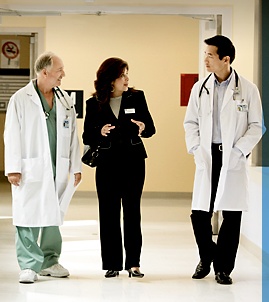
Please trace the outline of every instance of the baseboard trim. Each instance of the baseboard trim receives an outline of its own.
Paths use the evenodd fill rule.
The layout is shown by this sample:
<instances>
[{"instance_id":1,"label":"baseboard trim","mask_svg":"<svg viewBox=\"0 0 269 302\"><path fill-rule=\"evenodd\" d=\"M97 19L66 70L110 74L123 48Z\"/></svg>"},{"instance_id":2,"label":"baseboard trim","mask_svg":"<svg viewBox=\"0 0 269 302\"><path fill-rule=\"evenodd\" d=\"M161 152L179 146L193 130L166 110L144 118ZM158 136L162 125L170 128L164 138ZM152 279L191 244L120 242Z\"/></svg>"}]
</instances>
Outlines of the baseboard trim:
<instances>
[{"instance_id":1,"label":"baseboard trim","mask_svg":"<svg viewBox=\"0 0 269 302\"><path fill-rule=\"evenodd\" d=\"M190 192L151 192L147 191L142 193L142 198L151 199L190 199L190 201L192 197L192 193ZM76 191L75 193L75 197L82 198L86 197L89 198L95 198L98 196L97 195L96 191Z\"/></svg>"},{"instance_id":2,"label":"baseboard trim","mask_svg":"<svg viewBox=\"0 0 269 302\"><path fill-rule=\"evenodd\" d=\"M245 235L241 234L240 240L240 244L245 248L252 254L257 257L261 262L262 260L262 249L247 238Z\"/></svg>"},{"instance_id":3,"label":"baseboard trim","mask_svg":"<svg viewBox=\"0 0 269 302\"><path fill-rule=\"evenodd\" d=\"M162 199L191 199L192 197L192 193L190 192L153 192L145 191L147 192L143 192L142 197L145 198Z\"/></svg>"}]
</instances>

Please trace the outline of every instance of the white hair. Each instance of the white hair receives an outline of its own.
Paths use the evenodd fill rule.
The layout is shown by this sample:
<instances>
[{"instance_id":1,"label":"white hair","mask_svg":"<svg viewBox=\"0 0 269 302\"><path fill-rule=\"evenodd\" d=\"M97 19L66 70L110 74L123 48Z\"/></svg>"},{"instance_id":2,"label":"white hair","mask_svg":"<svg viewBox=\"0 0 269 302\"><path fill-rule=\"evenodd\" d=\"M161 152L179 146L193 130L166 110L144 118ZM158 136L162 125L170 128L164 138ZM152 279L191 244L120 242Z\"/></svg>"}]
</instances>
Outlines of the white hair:
<instances>
[{"instance_id":1,"label":"white hair","mask_svg":"<svg viewBox=\"0 0 269 302\"><path fill-rule=\"evenodd\" d=\"M36 61L34 66L36 74L38 75L44 68L48 68L52 66L53 64L53 57L57 56L52 52L45 52L39 56Z\"/></svg>"}]
</instances>

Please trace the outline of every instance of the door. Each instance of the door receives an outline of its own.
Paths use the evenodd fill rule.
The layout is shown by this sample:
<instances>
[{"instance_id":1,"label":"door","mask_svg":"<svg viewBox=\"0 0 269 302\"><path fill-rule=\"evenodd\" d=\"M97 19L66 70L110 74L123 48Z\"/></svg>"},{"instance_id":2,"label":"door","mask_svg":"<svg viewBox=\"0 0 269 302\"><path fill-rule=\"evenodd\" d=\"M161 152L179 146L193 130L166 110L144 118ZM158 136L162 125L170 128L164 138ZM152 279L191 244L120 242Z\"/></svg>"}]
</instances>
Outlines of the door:
<instances>
[{"instance_id":1,"label":"door","mask_svg":"<svg viewBox=\"0 0 269 302\"><path fill-rule=\"evenodd\" d=\"M34 62L36 58L36 48L37 34L30 33L28 34L0 34L0 41L1 53L0 62L0 138L0 180L3 179L4 163L4 146L3 137L5 118L8 102L12 94L22 87L25 86L34 75Z\"/></svg>"}]
</instances>

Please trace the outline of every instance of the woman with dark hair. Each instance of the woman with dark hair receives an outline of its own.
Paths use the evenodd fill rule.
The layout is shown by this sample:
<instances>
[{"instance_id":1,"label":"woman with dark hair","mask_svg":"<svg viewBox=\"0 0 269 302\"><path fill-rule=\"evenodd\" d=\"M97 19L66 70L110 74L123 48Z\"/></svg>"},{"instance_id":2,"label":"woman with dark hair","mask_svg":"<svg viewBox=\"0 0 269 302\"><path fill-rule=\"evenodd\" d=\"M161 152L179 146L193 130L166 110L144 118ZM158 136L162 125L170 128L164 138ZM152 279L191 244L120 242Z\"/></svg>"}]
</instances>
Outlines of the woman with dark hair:
<instances>
[{"instance_id":1,"label":"woman with dark hair","mask_svg":"<svg viewBox=\"0 0 269 302\"><path fill-rule=\"evenodd\" d=\"M129 273L129 277L137 277L141 278L145 275L140 272L140 258L142 242L140 205L145 176L145 159L147 155L141 137L151 137L155 132L155 127L147 106L146 100L143 91L128 88L128 63L119 58L109 58L102 63L97 72L97 78L94 83L96 91L86 104L86 115L84 123L83 143L93 148L100 145L100 151L96 173L96 185L99 204L100 236L101 243L102 265L103 269L107 270L105 277L116 277L123 268L123 254L121 224L121 204L123 209L123 230L125 254L125 268Z\"/></svg>"}]
</instances>

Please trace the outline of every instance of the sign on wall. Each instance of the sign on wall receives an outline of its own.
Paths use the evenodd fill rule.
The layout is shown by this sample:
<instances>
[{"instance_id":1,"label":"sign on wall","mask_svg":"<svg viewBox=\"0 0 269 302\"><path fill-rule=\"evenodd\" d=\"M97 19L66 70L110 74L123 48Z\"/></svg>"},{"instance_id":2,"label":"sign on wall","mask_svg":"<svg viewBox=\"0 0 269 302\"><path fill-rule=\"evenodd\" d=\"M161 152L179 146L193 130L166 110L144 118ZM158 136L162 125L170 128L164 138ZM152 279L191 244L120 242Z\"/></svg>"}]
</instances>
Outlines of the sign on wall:
<instances>
[{"instance_id":1,"label":"sign on wall","mask_svg":"<svg viewBox=\"0 0 269 302\"><path fill-rule=\"evenodd\" d=\"M1 68L19 68L20 66L20 41L18 40L2 40L1 55Z\"/></svg>"},{"instance_id":2,"label":"sign on wall","mask_svg":"<svg viewBox=\"0 0 269 302\"><path fill-rule=\"evenodd\" d=\"M77 115L77 118L83 118L83 90L65 90L69 95L73 101L73 103L74 103Z\"/></svg>"},{"instance_id":3,"label":"sign on wall","mask_svg":"<svg viewBox=\"0 0 269 302\"><path fill-rule=\"evenodd\" d=\"M189 99L191 90L193 86L198 80L198 74L181 74L181 77L180 81L181 85L180 90L180 106L187 106L188 104Z\"/></svg>"}]
</instances>

